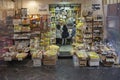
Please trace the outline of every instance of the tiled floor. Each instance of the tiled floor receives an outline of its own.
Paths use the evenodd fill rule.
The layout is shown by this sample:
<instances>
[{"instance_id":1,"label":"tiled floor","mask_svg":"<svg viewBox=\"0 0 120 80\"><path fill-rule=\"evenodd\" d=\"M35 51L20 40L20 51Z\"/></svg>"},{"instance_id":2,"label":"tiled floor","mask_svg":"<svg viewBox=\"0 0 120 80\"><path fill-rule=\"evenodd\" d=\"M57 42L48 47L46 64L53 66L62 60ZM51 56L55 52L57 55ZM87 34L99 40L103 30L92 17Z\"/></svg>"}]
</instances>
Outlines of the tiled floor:
<instances>
[{"instance_id":1,"label":"tiled floor","mask_svg":"<svg viewBox=\"0 0 120 80\"><path fill-rule=\"evenodd\" d=\"M18 63L14 62L11 63L7 66L0 66L0 80L120 80L120 70L119 68L111 67L74 67L73 64L72 59L59 59L57 65L55 66L44 66L36 68L30 66L31 61L27 60L23 62L16 62Z\"/></svg>"}]
</instances>

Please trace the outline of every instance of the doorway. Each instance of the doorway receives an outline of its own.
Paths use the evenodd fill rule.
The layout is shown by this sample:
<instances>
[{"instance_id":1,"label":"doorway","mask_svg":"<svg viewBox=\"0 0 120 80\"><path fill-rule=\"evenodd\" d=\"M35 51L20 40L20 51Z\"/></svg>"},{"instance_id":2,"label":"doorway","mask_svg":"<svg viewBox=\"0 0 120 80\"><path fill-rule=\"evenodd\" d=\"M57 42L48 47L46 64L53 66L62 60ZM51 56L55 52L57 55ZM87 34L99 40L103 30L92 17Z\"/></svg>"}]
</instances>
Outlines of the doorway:
<instances>
[{"instance_id":1,"label":"doorway","mask_svg":"<svg viewBox=\"0 0 120 80\"><path fill-rule=\"evenodd\" d=\"M50 4L49 6L50 16L50 20L51 24L50 24L52 36L50 37L52 37L52 41L54 41L51 43L54 43L59 46L60 46L60 55L58 56L64 56L62 57L67 56L71 56L70 52L72 49L72 44L73 42L71 37L71 33L74 26L76 24L79 22L79 18L81 17L81 4ZM61 35L61 38L57 39L56 38L56 33L57 35L56 31L57 29L56 25L60 25L60 30L63 31L62 29L64 24L65 25L66 25L68 30L69 36L67 38L66 43L65 45L61 44L63 43L62 38L62 37ZM61 34L62 35L62 32ZM57 41L58 40L60 41Z\"/></svg>"}]
</instances>

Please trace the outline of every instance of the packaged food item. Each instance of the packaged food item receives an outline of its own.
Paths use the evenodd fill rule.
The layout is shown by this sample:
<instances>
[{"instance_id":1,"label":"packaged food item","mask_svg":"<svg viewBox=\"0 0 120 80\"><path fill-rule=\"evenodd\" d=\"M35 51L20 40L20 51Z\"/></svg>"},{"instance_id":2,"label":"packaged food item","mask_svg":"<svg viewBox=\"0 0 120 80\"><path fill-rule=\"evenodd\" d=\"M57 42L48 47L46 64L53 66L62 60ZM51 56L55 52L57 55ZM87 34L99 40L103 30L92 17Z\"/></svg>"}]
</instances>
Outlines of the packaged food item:
<instances>
[{"instance_id":1,"label":"packaged food item","mask_svg":"<svg viewBox=\"0 0 120 80\"><path fill-rule=\"evenodd\" d=\"M59 50L59 46L55 45L51 45L47 47L47 50L58 51Z\"/></svg>"},{"instance_id":2,"label":"packaged food item","mask_svg":"<svg viewBox=\"0 0 120 80\"><path fill-rule=\"evenodd\" d=\"M88 54L91 60L92 59L99 59L99 55L95 52L89 52Z\"/></svg>"},{"instance_id":3,"label":"packaged food item","mask_svg":"<svg viewBox=\"0 0 120 80\"><path fill-rule=\"evenodd\" d=\"M42 59L42 55L43 55L41 51L37 50L35 51L32 53L31 52L32 56L32 59L36 59L37 58Z\"/></svg>"},{"instance_id":4,"label":"packaged food item","mask_svg":"<svg viewBox=\"0 0 120 80\"><path fill-rule=\"evenodd\" d=\"M81 50L79 51L77 51L76 54L79 59L87 59L88 57L87 53L85 51Z\"/></svg>"},{"instance_id":5,"label":"packaged food item","mask_svg":"<svg viewBox=\"0 0 120 80\"><path fill-rule=\"evenodd\" d=\"M26 57L27 57L28 53L18 53L16 56L16 58L22 58L22 59Z\"/></svg>"}]
</instances>

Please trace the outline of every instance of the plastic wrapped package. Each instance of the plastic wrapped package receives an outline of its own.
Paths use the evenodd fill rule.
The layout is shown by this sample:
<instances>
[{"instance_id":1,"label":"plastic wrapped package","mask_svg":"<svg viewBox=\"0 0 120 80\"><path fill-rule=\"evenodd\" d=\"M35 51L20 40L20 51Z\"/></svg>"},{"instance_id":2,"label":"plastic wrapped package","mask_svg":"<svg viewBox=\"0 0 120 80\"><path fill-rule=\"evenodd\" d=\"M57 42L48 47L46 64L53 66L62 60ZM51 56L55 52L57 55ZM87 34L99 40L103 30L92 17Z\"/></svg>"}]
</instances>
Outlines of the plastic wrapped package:
<instances>
[{"instance_id":1,"label":"plastic wrapped package","mask_svg":"<svg viewBox=\"0 0 120 80\"><path fill-rule=\"evenodd\" d=\"M87 66L88 55L87 54L85 51L86 50L79 50L81 51L77 51L76 54L78 58L79 62L79 65L82 66Z\"/></svg>"},{"instance_id":2,"label":"plastic wrapped package","mask_svg":"<svg viewBox=\"0 0 120 80\"><path fill-rule=\"evenodd\" d=\"M16 58L20 61L27 57L28 53L18 53L16 56Z\"/></svg>"},{"instance_id":3,"label":"plastic wrapped package","mask_svg":"<svg viewBox=\"0 0 120 80\"><path fill-rule=\"evenodd\" d=\"M30 54L32 54L32 59L37 59L35 58L42 59L42 52L38 50L36 50Z\"/></svg>"},{"instance_id":4,"label":"plastic wrapped package","mask_svg":"<svg viewBox=\"0 0 120 80\"><path fill-rule=\"evenodd\" d=\"M78 58L82 60L82 59L87 60L88 56L86 52L82 50L78 51L77 50L76 54Z\"/></svg>"},{"instance_id":5,"label":"plastic wrapped package","mask_svg":"<svg viewBox=\"0 0 120 80\"><path fill-rule=\"evenodd\" d=\"M44 54L43 60L57 60L57 51L49 50L47 50Z\"/></svg>"},{"instance_id":6,"label":"plastic wrapped package","mask_svg":"<svg viewBox=\"0 0 120 80\"><path fill-rule=\"evenodd\" d=\"M2 55L2 56L4 59L4 61L12 61L12 59L15 59L17 52L7 52Z\"/></svg>"},{"instance_id":7,"label":"plastic wrapped package","mask_svg":"<svg viewBox=\"0 0 120 80\"><path fill-rule=\"evenodd\" d=\"M47 50L43 56L43 65L56 65L57 57L57 51L53 50Z\"/></svg>"}]
</instances>

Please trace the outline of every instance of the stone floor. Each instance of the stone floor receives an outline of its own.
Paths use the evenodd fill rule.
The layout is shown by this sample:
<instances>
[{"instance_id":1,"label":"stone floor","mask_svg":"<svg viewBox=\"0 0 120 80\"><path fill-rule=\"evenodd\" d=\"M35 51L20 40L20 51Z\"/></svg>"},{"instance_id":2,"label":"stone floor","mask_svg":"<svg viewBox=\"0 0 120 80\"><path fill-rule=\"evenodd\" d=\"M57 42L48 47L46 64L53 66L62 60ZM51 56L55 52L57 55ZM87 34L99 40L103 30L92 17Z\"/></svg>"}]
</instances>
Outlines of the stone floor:
<instances>
[{"instance_id":1,"label":"stone floor","mask_svg":"<svg viewBox=\"0 0 120 80\"><path fill-rule=\"evenodd\" d=\"M15 62L7 63L7 65L5 64L0 66L0 80L120 80L120 69L115 67L74 67L73 64L72 59L59 59L56 66L48 66L36 67L36 68L31 66L31 62L33 61L28 60L23 61L25 62Z\"/></svg>"}]
</instances>

